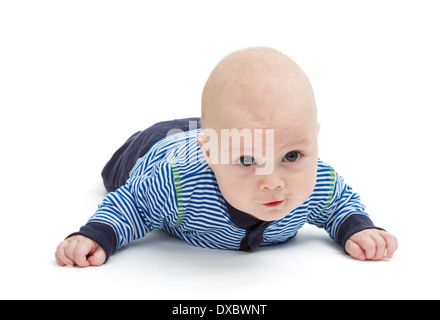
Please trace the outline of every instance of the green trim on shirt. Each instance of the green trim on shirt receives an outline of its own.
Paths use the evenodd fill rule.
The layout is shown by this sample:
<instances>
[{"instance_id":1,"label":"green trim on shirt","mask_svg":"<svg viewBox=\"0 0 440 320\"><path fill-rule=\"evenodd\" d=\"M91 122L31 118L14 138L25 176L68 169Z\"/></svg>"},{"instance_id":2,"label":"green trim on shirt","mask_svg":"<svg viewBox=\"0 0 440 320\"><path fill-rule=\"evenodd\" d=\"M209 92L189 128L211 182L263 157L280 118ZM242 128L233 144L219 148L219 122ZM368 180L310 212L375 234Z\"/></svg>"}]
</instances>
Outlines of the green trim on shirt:
<instances>
[{"instance_id":1,"label":"green trim on shirt","mask_svg":"<svg viewBox=\"0 0 440 320\"><path fill-rule=\"evenodd\" d=\"M175 190L176 190L177 204L178 216L176 221L173 227L178 227L182 221L184 215L183 204L182 189L180 177L176 164L176 161L172 159L168 159L166 160L171 166L172 171Z\"/></svg>"},{"instance_id":2,"label":"green trim on shirt","mask_svg":"<svg viewBox=\"0 0 440 320\"><path fill-rule=\"evenodd\" d=\"M330 179L329 193L329 197L326 204L319 214L320 215L328 208L330 204L334 194L335 184L335 180L336 176L335 171L331 166L330 169Z\"/></svg>"}]
</instances>

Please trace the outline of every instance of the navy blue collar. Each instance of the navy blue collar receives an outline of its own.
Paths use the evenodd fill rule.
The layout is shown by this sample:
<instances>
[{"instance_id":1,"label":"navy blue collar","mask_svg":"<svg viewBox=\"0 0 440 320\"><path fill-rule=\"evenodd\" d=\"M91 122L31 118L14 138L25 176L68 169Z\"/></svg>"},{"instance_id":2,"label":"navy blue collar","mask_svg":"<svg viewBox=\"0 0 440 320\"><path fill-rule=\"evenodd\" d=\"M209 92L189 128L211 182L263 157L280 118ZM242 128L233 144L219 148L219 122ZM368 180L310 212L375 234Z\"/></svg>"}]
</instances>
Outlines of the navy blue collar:
<instances>
[{"instance_id":1,"label":"navy blue collar","mask_svg":"<svg viewBox=\"0 0 440 320\"><path fill-rule=\"evenodd\" d=\"M231 221L237 226L241 228L246 228L254 226L258 224L259 223L248 214L235 208L225 200L225 202Z\"/></svg>"},{"instance_id":2,"label":"navy blue collar","mask_svg":"<svg viewBox=\"0 0 440 320\"><path fill-rule=\"evenodd\" d=\"M248 214L244 212L237 209L231 205L225 200L225 202L231 221L238 227L246 229L246 233L240 244L240 250L247 251L252 251L262 244L263 236L264 232L271 222L269 221L257 221Z\"/></svg>"}]
</instances>

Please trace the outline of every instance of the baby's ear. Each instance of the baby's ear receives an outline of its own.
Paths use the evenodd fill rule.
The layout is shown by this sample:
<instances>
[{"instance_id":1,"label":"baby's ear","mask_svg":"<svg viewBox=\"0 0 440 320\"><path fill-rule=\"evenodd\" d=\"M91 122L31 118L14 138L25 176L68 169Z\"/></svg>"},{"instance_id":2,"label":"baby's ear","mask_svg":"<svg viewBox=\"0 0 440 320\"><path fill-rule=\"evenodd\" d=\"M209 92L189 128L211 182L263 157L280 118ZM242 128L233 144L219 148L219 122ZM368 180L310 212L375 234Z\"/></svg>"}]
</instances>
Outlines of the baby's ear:
<instances>
[{"instance_id":1,"label":"baby's ear","mask_svg":"<svg viewBox=\"0 0 440 320\"><path fill-rule=\"evenodd\" d=\"M320 123L317 123L317 134L319 134L320 128Z\"/></svg>"},{"instance_id":2,"label":"baby's ear","mask_svg":"<svg viewBox=\"0 0 440 320\"><path fill-rule=\"evenodd\" d=\"M202 150L207 161L210 166L213 164L218 164L219 154L219 141L217 133L214 129L204 128L203 130L203 134L197 134L197 140Z\"/></svg>"},{"instance_id":3,"label":"baby's ear","mask_svg":"<svg viewBox=\"0 0 440 320\"><path fill-rule=\"evenodd\" d=\"M208 160L210 156L209 148L205 137L201 134L197 134L197 136L196 137L200 147L202 150L204 154L207 159Z\"/></svg>"}]
</instances>

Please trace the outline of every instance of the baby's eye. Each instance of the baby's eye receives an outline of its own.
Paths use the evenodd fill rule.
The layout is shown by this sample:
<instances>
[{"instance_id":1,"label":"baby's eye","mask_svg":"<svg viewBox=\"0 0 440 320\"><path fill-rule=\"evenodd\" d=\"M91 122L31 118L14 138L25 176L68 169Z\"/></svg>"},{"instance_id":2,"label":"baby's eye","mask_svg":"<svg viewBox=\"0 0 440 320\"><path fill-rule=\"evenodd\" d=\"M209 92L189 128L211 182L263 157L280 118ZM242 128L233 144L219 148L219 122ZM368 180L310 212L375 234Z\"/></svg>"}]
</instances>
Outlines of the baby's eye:
<instances>
[{"instance_id":1,"label":"baby's eye","mask_svg":"<svg viewBox=\"0 0 440 320\"><path fill-rule=\"evenodd\" d=\"M299 152L295 151L290 151L292 152L287 153L284 158L283 161L288 162L294 162L300 159L301 155Z\"/></svg>"},{"instance_id":2,"label":"baby's eye","mask_svg":"<svg viewBox=\"0 0 440 320\"><path fill-rule=\"evenodd\" d=\"M246 167L251 166L255 164L257 164L256 163L255 159L251 156L243 156L239 158L239 164Z\"/></svg>"}]
</instances>

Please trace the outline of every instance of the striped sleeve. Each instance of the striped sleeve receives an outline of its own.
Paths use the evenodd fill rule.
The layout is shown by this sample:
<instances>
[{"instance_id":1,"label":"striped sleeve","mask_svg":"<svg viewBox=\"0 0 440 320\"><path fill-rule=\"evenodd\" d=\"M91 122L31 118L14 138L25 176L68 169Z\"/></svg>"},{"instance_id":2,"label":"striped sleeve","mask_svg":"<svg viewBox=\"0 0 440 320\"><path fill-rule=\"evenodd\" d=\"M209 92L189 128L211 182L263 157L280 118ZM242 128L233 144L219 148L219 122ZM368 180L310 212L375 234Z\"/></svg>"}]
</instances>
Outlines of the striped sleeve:
<instances>
[{"instance_id":1,"label":"striped sleeve","mask_svg":"<svg viewBox=\"0 0 440 320\"><path fill-rule=\"evenodd\" d=\"M147 175L135 176L129 179L125 185L114 192L108 194L108 195L99 206L95 214L89 219L88 223L102 223L112 227L116 235L116 249L126 245L132 241L144 237L149 231L162 229L165 221L172 224L177 220L177 211L175 191L172 172L169 163L165 162L158 162L154 169Z\"/></svg>"},{"instance_id":2,"label":"striped sleeve","mask_svg":"<svg viewBox=\"0 0 440 320\"><path fill-rule=\"evenodd\" d=\"M346 184L343 178L332 168L328 166L329 170L327 175L328 187L328 197L323 202L323 206L316 212L310 215L308 222L326 230L331 238L338 241L339 230L347 218L354 215L360 215L368 218L368 216L358 194L354 192L350 186Z\"/></svg>"}]
</instances>

